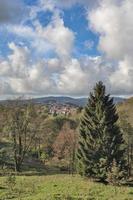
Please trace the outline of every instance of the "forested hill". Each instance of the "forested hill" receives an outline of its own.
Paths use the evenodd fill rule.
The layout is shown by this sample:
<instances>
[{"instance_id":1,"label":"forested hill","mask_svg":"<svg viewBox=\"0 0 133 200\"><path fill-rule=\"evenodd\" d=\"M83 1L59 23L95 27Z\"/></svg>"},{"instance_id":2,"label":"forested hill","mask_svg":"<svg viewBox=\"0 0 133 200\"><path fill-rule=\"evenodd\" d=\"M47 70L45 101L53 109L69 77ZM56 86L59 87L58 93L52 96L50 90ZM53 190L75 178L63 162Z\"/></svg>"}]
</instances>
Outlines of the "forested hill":
<instances>
[{"instance_id":1,"label":"forested hill","mask_svg":"<svg viewBox=\"0 0 133 200\"><path fill-rule=\"evenodd\" d=\"M52 96L48 97L45 97L41 98L33 99L33 102L37 103L48 104L46 103L51 103L66 104L72 104L78 106L84 106L87 102L88 99L86 98L76 98L61 96L58 97ZM125 99L117 97L114 97L115 104L116 103L123 102Z\"/></svg>"},{"instance_id":2,"label":"forested hill","mask_svg":"<svg viewBox=\"0 0 133 200\"><path fill-rule=\"evenodd\" d=\"M32 102L36 104L43 104L43 105L56 103L59 104L71 104L76 106L80 106L84 107L87 102L88 99L86 98L75 98L64 96L51 96L47 97L37 98L32 99ZM114 97L114 102L116 103L120 103L125 101L125 99L123 98L118 97ZM7 101L0 101L1 104L7 103ZM22 101L26 101L28 100L24 100Z\"/></svg>"}]
</instances>

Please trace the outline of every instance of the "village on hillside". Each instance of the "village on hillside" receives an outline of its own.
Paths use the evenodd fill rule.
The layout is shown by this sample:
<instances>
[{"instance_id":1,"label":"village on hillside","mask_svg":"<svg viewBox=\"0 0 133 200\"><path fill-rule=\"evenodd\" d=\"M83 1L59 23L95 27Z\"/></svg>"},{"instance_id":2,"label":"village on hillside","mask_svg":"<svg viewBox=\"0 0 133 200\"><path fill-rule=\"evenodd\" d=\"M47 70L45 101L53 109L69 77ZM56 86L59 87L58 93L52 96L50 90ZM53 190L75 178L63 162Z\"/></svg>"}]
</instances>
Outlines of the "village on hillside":
<instances>
[{"instance_id":1,"label":"village on hillside","mask_svg":"<svg viewBox=\"0 0 133 200\"><path fill-rule=\"evenodd\" d=\"M54 104L50 104L48 105L49 113L49 114L54 115L61 115L70 116L72 114L76 113L77 111L78 106L73 105L69 104L65 104L53 103Z\"/></svg>"}]
</instances>

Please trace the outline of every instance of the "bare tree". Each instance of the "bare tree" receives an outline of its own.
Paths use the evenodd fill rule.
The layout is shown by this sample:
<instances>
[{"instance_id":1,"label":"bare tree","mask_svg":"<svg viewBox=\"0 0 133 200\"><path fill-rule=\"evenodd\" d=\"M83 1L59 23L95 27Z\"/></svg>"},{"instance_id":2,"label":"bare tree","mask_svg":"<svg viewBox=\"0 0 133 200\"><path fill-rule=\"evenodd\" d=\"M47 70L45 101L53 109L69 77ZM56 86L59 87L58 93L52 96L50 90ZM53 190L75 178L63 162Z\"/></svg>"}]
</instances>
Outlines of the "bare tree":
<instances>
[{"instance_id":1,"label":"bare tree","mask_svg":"<svg viewBox=\"0 0 133 200\"><path fill-rule=\"evenodd\" d=\"M13 102L8 109L8 129L12 138L13 144L13 151L15 167L15 171L21 171L21 167L24 160L26 154L29 150L31 146L33 140L36 134L36 132L34 124L35 117L32 115L35 115L34 109L34 105L30 103L25 104L21 101L19 100L15 100L17 101L13 101Z\"/></svg>"}]
</instances>

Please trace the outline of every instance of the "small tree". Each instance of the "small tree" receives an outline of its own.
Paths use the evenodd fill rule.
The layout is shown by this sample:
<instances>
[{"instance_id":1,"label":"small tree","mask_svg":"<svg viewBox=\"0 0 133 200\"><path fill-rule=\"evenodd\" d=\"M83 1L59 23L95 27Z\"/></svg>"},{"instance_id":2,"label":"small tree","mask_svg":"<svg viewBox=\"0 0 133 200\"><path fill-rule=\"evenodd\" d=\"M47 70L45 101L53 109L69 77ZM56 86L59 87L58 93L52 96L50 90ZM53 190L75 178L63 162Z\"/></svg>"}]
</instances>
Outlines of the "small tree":
<instances>
[{"instance_id":1,"label":"small tree","mask_svg":"<svg viewBox=\"0 0 133 200\"><path fill-rule=\"evenodd\" d=\"M125 165L124 156L125 150L122 145L124 143L122 135L118 126L117 125L118 115L116 111L115 105L113 103L113 98L110 98L110 95L106 95L105 88L102 82L96 84L93 93L90 93L90 97L86 106L85 105L84 113L81 119L80 128L79 145L77 155L79 172L83 175L101 179L102 180L106 180L107 176L108 169L109 169L114 159L115 159L117 164L119 165L121 170Z\"/></svg>"},{"instance_id":2,"label":"small tree","mask_svg":"<svg viewBox=\"0 0 133 200\"><path fill-rule=\"evenodd\" d=\"M64 159L69 162L69 169L72 173L74 169L75 159L75 152L77 144L77 141L76 130L71 129L69 123L65 123L62 129L57 137L53 146L53 148L56 158L57 156L59 160Z\"/></svg>"},{"instance_id":3,"label":"small tree","mask_svg":"<svg viewBox=\"0 0 133 200\"><path fill-rule=\"evenodd\" d=\"M108 183L114 186L120 186L121 185L121 181L125 174L124 175L124 171L121 171L120 167L118 166L115 160L113 160L112 165L110 169L107 174L107 179Z\"/></svg>"}]
</instances>

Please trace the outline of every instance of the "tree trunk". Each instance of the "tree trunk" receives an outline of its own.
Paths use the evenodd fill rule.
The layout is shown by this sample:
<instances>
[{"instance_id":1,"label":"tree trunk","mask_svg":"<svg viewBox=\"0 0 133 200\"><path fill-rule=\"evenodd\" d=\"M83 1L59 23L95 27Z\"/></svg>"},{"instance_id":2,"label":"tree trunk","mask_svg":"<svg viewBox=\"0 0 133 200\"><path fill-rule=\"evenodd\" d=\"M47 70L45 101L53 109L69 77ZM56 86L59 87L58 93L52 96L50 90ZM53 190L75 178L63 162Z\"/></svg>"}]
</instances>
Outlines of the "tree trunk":
<instances>
[{"instance_id":1,"label":"tree trunk","mask_svg":"<svg viewBox=\"0 0 133 200\"><path fill-rule=\"evenodd\" d=\"M21 163L17 162L17 160L15 160L15 172L20 172L21 170Z\"/></svg>"}]
</instances>

